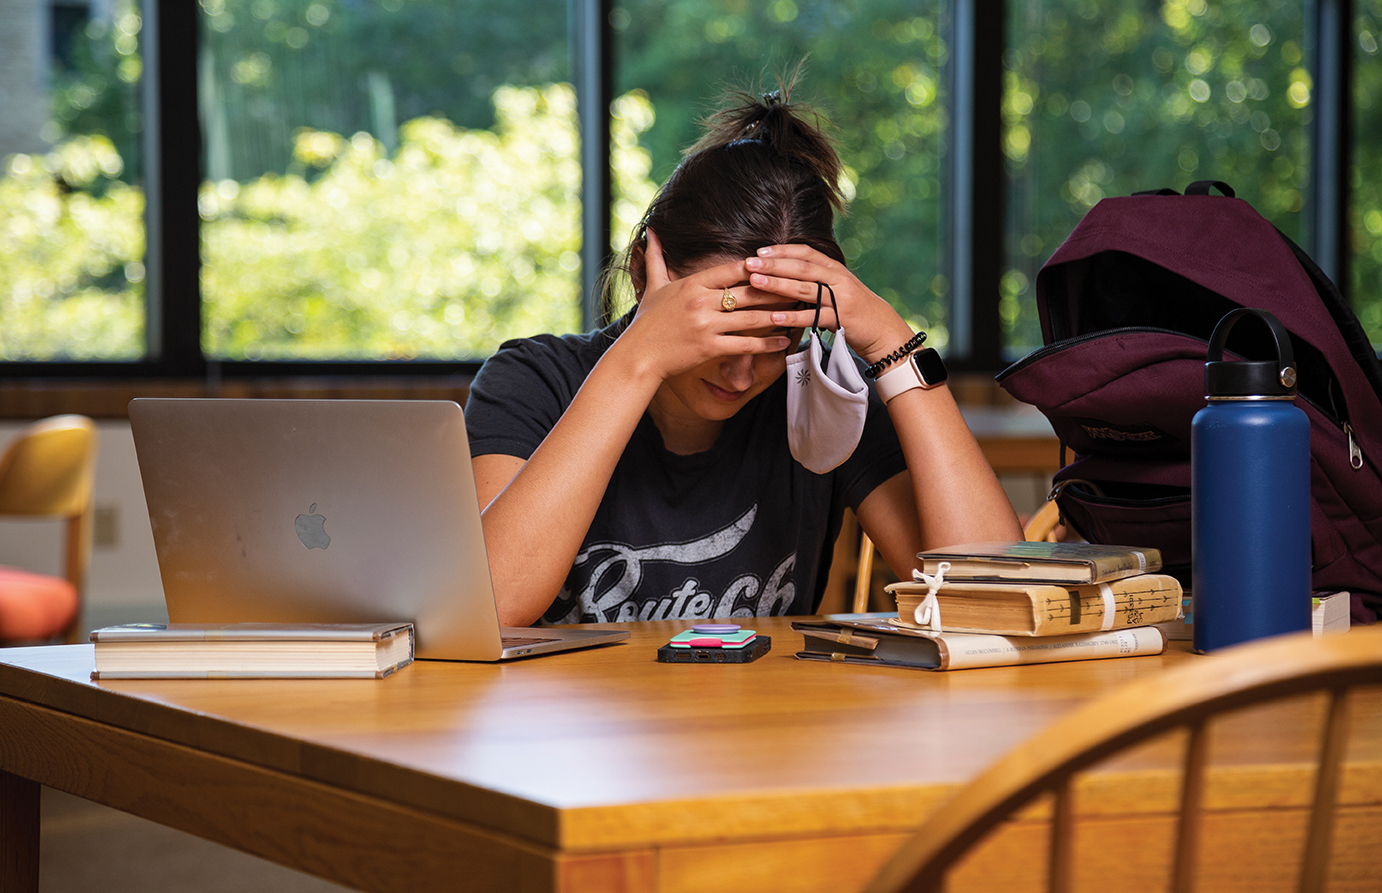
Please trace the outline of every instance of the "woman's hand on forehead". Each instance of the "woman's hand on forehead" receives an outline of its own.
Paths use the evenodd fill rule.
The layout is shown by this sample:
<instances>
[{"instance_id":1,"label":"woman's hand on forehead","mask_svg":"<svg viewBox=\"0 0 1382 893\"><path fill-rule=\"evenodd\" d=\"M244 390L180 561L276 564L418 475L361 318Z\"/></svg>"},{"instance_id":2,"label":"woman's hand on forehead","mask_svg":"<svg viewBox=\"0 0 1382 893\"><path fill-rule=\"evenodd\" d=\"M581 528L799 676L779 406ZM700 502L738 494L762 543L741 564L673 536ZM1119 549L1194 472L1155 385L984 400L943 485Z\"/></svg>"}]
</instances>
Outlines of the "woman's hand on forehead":
<instances>
[{"instance_id":1,"label":"woman's hand on forehead","mask_svg":"<svg viewBox=\"0 0 1382 893\"><path fill-rule=\"evenodd\" d=\"M911 338L911 328L891 305L869 289L843 264L806 245L772 245L759 249L756 255L744 261L752 290L802 305L797 309L782 309L769 312L774 324L792 329L812 326L817 316L817 305L820 300L819 326L830 330L846 329L848 344L865 362L874 362Z\"/></svg>"},{"instance_id":2,"label":"woman's hand on forehead","mask_svg":"<svg viewBox=\"0 0 1382 893\"><path fill-rule=\"evenodd\" d=\"M731 290L737 295L737 305L733 313L738 314L753 310L756 317L763 313L767 314L770 321L767 326L750 329L735 329L734 334L757 337L785 336L790 340L789 350L797 347L800 341L803 327L793 327L789 325L771 322L774 312L799 310L806 306L796 301L785 301L781 296L761 291L746 285L741 289L736 287Z\"/></svg>"},{"instance_id":3,"label":"woman's hand on forehead","mask_svg":"<svg viewBox=\"0 0 1382 893\"><path fill-rule=\"evenodd\" d=\"M664 376L671 376L715 357L777 353L791 347L790 328L774 321L774 314L795 303L748 285L749 272L742 259L714 259L679 276L669 271L655 231L648 229L645 256L645 287L629 333L637 340L645 338L645 352ZM726 301L726 291L734 300Z\"/></svg>"}]
</instances>

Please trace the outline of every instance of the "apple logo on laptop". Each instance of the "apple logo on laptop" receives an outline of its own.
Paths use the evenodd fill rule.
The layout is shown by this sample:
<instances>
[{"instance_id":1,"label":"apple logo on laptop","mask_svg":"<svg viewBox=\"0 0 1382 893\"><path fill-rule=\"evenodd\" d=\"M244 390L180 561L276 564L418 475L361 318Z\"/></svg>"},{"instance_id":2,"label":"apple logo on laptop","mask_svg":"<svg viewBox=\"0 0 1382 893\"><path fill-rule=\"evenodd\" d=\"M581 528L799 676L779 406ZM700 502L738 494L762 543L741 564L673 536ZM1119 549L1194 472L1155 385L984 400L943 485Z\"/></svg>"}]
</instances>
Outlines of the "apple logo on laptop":
<instances>
[{"instance_id":1,"label":"apple logo on laptop","mask_svg":"<svg viewBox=\"0 0 1382 893\"><path fill-rule=\"evenodd\" d=\"M331 538L324 529L325 519L324 515L314 513L317 507L315 503L310 506L307 514L300 514L296 516L294 527L299 540L309 549L325 549L329 546Z\"/></svg>"}]
</instances>

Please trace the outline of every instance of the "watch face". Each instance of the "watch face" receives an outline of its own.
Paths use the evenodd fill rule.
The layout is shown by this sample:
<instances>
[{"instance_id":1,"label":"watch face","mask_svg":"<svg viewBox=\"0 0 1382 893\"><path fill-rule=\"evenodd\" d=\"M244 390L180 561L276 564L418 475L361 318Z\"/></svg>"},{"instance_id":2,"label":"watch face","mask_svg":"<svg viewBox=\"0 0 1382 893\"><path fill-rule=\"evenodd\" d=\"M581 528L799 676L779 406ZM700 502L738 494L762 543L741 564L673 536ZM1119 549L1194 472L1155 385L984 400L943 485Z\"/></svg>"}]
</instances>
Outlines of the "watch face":
<instances>
[{"instance_id":1,"label":"watch face","mask_svg":"<svg viewBox=\"0 0 1382 893\"><path fill-rule=\"evenodd\" d=\"M913 353L912 356L919 374L927 387L935 386L947 380L948 374L945 364L939 354L934 349L928 348L927 349Z\"/></svg>"}]
</instances>

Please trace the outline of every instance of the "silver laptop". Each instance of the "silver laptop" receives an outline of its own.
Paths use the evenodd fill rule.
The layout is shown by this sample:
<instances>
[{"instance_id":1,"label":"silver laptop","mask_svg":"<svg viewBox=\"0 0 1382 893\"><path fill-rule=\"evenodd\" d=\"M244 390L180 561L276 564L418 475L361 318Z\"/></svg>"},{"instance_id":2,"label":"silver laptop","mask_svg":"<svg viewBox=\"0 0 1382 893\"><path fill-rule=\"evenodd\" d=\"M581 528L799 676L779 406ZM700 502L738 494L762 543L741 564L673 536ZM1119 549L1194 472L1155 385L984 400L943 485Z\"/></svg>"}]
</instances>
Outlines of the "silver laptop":
<instances>
[{"instance_id":1,"label":"silver laptop","mask_svg":"<svg viewBox=\"0 0 1382 893\"><path fill-rule=\"evenodd\" d=\"M130 402L129 413L171 623L412 621L415 625L418 658L492 661L627 640L628 631L499 627L463 415L458 404L446 401L139 399Z\"/></svg>"}]
</instances>

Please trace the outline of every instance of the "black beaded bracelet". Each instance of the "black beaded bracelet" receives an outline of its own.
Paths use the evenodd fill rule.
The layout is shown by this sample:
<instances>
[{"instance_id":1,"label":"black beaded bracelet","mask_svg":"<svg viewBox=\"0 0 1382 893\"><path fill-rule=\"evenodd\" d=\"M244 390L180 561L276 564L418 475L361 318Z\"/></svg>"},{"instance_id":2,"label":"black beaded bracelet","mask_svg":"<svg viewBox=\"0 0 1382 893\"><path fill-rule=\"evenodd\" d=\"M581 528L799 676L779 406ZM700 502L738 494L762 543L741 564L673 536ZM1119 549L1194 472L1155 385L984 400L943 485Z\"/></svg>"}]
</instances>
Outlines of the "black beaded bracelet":
<instances>
[{"instance_id":1,"label":"black beaded bracelet","mask_svg":"<svg viewBox=\"0 0 1382 893\"><path fill-rule=\"evenodd\" d=\"M892 363L899 361L919 348L924 342L927 336L925 332L918 332L899 349L885 356L875 363L867 367L864 371L864 375L870 379L873 379Z\"/></svg>"}]
</instances>

